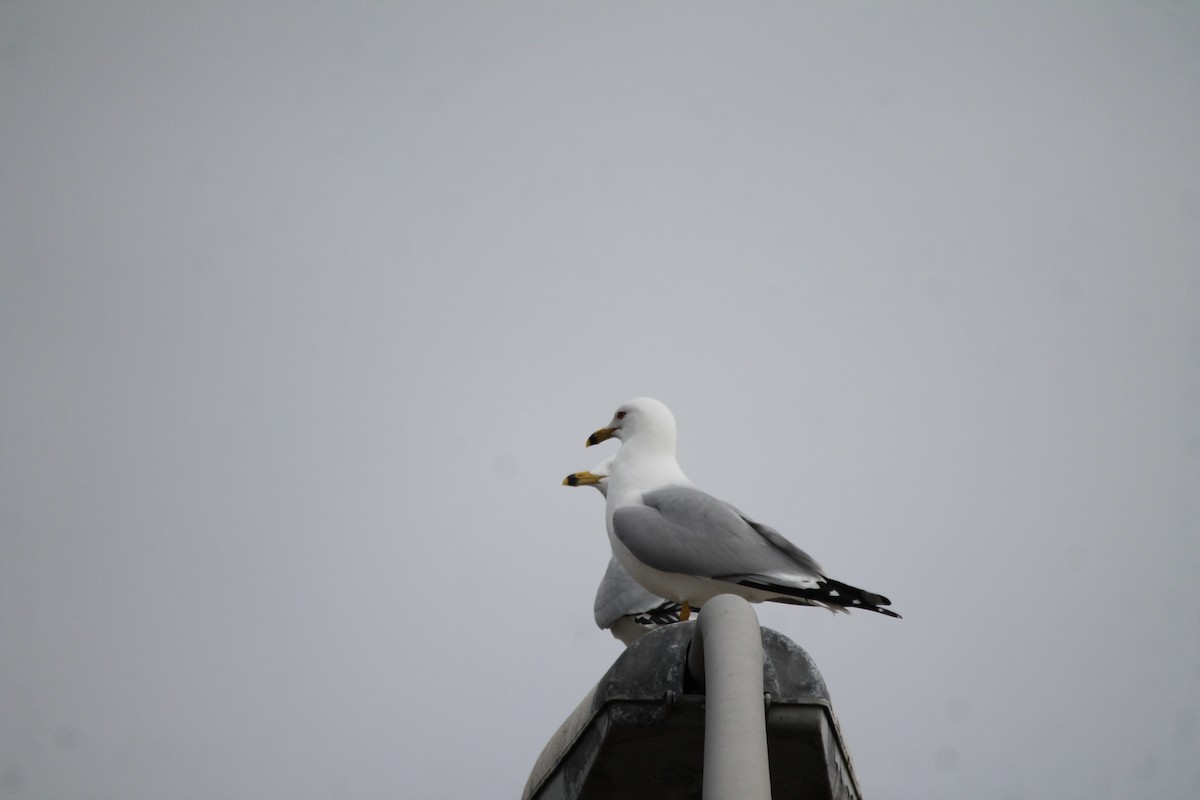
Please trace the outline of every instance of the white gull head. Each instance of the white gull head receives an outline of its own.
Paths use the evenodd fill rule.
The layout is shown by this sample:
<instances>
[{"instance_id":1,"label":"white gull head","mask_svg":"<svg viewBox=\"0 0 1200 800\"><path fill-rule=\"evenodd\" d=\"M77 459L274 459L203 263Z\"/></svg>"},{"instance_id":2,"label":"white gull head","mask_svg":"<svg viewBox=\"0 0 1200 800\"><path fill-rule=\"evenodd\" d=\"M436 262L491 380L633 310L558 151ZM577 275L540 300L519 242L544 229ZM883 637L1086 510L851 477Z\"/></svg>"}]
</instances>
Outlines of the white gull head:
<instances>
[{"instance_id":1,"label":"white gull head","mask_svg":"<svg viewBox=\"0 0 1200 800\"><path fill-rule=\"evenodd\" d=\"M638 499L642 492L673 484L691 485L679 467L675 457L676 441L676 425L674 416L662 402L648 397L639 397L625 402L618 408L608 426L593 433L588 440L588 446L614 437L623 443L609 471L608 492L610 509Z\"/></svg>"}]
</instances>

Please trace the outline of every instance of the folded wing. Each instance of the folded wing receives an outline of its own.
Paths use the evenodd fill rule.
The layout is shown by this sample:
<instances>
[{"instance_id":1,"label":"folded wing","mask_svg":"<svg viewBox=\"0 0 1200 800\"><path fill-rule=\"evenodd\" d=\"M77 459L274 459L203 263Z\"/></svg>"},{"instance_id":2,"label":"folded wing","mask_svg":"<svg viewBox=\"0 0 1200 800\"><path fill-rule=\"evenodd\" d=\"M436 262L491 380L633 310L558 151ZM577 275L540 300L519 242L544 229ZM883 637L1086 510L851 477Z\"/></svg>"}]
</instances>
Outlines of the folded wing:
<instances>
[{"instance_id":1,"label":"folded wing","mask_svg":"<svg viewBox=\"0 0 1200 800\"><path fill-rule=\"evenodd\" d=\"M624 506L613 514L613 532L637 560L660 571L710 578L784 595L775 601L824 606L833 610L860 608L891 616L899 615L879 607L891 604L888 598L827 578L817 562L771 527L753 520L733 506L692 487L669 487L645 493L642 506Z\"/></svg>"},{"instance_id":2,"label":"folded wing","mask_svg":"<svg viewBox=\"0 0 1200 800\"><path fill-rule=\"evenodd\" d=\"M633 617L636 623L642 625L663 625L678 621L681 608L679 604L664 600L643 587L614 559L610 559L606 572L597 590L594 605L594 617L599 628L610 629L623 617Z\"/></svg>"}]
</instances>

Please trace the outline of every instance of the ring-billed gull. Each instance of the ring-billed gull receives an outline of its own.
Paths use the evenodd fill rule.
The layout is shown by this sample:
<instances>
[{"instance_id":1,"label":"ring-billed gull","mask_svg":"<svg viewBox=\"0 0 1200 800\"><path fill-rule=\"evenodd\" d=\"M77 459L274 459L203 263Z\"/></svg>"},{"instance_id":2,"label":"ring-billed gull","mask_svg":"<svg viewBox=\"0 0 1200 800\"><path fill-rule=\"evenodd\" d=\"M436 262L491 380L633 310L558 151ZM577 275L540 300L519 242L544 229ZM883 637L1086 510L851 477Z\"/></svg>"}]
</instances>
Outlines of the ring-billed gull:
<instances>
[{"instance_id":1,"label":"ring-billed gull","mask_svg":"<svg viewBox=\"0 0 1200 800\"><path fill-rule=\"evenodd\" d=\"M638 582L657 595L683 604L681 619L687 619L691 606L699 606L718 594L733 593L753 602L771 601L825 607L832 611L860 608L899 618L898 614L882 607L891 604L886 597L830 579L817 562L774 529L752 519L733 506L703 492L688 480L675 459L676 423L668 407L655 399L642 397L631 400L619 407L609 425L588 437L588 447L612 437L622 441L609 474L606 508L607 527L614 555Z\"/></svg>"},{"instance_id":2,"label":"ring-billed gull","mask_svg":"<svg viewBox=\"0 0 1200 800\"><path fill-rule=\"evenodd\" d=\"M610 558L605 574L597 589L594 605L594 618L599 628L608 630L627 646L656 627L679 621L680 604L668 601L654 595L634 580L615 558ZM603 495L607 495L607 480L614 457L610 457L590 470L570 474L562 483L569 486L593 486Z\"/></svg>"}]
</instances>

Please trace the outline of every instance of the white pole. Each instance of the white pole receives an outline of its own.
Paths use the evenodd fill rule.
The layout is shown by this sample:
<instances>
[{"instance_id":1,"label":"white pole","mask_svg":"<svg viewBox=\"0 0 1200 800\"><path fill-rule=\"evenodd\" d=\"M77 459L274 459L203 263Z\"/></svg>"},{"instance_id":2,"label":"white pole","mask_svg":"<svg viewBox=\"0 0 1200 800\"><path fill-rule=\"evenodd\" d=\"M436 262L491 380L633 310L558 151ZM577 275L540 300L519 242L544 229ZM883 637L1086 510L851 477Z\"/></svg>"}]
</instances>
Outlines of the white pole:
<instances>
[{"instance_id":1,"label":"white pole","mask_svg":"<svg viewBox=\"0 0 1200 800\"><path fill-rule=\"evenodd\" d=\"M705 687L705 715L703 800L770 800L771 793L766 741L761 633L756 615L749 603L739 596L719 595L703 604L689 653L689 670Z\"/></svg>"}]
</instances>

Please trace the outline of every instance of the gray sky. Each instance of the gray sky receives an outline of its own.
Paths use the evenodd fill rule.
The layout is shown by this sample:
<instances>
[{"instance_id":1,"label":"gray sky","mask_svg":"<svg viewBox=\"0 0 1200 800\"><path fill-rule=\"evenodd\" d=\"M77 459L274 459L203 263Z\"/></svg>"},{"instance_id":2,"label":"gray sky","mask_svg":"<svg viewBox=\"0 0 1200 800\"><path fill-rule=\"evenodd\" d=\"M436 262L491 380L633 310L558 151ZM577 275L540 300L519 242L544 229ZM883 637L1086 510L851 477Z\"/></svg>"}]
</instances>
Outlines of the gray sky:
<instances>
[{"instance_id":1,"label":"gray sky","mask_svg":"<svg viewBox=\"0 0 1200 800\"><path fill-rule=\"evenodd\" d=\"M695 482L785 532L840 579L890 595L905 620L759 605L760 619L805 646L824 671L864 789L872 798L1180 798L1200 796L1200 298L1200 7L1187 3L1097 3L1067 3L24 3L0 3L0 798L199 800L516 797L543 743L621 650L591 619L592 594L608 558L600 497L558 483L612 453L582 443L629 396L655 395L677 413L681 465Z\"/></svg>"}]
</instances>

